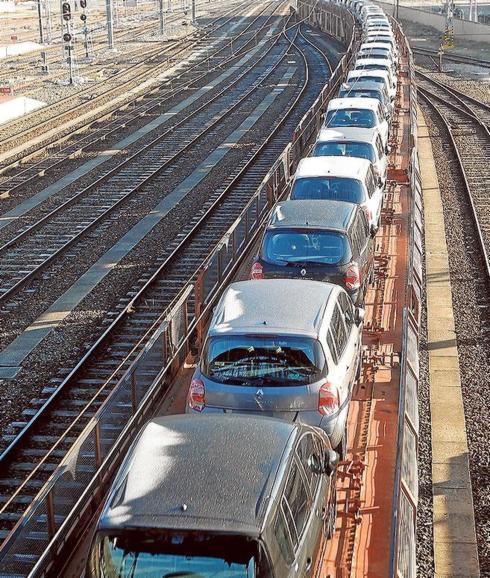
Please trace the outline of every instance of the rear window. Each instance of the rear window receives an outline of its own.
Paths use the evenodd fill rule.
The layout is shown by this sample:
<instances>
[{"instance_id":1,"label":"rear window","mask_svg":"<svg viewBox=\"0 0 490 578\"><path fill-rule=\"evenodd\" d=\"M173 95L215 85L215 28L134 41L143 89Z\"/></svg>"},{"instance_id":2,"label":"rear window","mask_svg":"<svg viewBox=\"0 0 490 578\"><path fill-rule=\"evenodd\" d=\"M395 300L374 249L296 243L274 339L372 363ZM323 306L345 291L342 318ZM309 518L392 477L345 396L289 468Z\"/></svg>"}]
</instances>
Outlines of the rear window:
<instances>
[{"instance_id":1,"label":"rear window","mask_svg":"<svg viewBox=\"0 0 490 578\"><path fill-rule=\"evenodd\" d=\"M373 163L376 161L374 148L370 143L356 142L320 142L315 145L313 152L313 156L317 157L322 156L340 156L361 158L366 159Z\"/></svg>"},{"instance_id":2,"label":"rear window","mask_svg":"<svg viewBox=\"0 0 490 578\"><path fill-rule=\"evenodd\" d=\"M121 578L143 578L189 576L204 578L223 576L234 578L254 578L258 551L257 544L247 538L226 536L212 537L201 534L194 536L174 534L165 536L160 532L156 533L151 531L138 533L130 531L118 536L109 536L99 535L91 550L87 574L91 578L104 578L110 576Z\"/></svg>"},{"instance_id":3,"label":"rear window","mask_svg":"<svg viewBox=\"0 0 490 578\"><path fill-rule=\"evenodd\" d=\"M382 103L382 96L380 92L375 90L371 90L365 89L367 90L357 89L342 89L339 94L339 98L347 97L352 98L372 98L376 99Z\"/></svg>"},{"instance_id":4,"label":"rear window","mask_svg":"<svg viewBox=\"0 0 490 578\"><path fill-rule=\"evenodd\" d=\"M284 265L297 264L298 266L304 264L337 265L349 259L347 242L345 236L339 233L328 231L315 232L304 230L272 231L267 233L264 239L262 251L262 258L269 263Z\"/></svg>"},{"instance_id":5,"label":"rear window","mask_svg":"<svg viewBox=\"0 0 490 578\"><path fill-rule=\"evenodd\" d=\"M377 64L372 63L370 64L364 64L362 63L356 66L357 71L358 70L378 70L380 69L387 70L389 69L388 65L382 64L381 63Z\"/></svg>"},{"instance_id":6,"label":"rear window","mask_svg":"<svg viewBox=\"0 0 490 578\"><path fill-rule=\"evenodd\" d=\"M360 203L364 201L364 191L360 181L352 178L332 177L306 177L295 180L291 194L291 200L335 200L356 203Z\"/></svg>"},{"instance_id":7,"label":"rear window","mask_svg":"<svg viewBox=\"0 0 490 578\"><path fill-rule=\"evenodd\" d=\"M340 109L328 111L325 125L332 128L339 127L350 127L373 128L376 124L376 118L374 113L372 110L364 109L357 109L352 108L348 109Z\"/></svg>"},{"instance_id":8,"label":"rear window","mask_svg":"<svg viewBox=\"0 0 490 578\"><path fill-rule=\"evenodd\" d=\"M307 337L264 335L242 335L214 336L208 339L204 349L202 371L208 378L220 383L255 386L259 383L268 386L308 385L320 379L324 372L325 360L321 346L317 340Z\"/></svg>"}]
</instances>

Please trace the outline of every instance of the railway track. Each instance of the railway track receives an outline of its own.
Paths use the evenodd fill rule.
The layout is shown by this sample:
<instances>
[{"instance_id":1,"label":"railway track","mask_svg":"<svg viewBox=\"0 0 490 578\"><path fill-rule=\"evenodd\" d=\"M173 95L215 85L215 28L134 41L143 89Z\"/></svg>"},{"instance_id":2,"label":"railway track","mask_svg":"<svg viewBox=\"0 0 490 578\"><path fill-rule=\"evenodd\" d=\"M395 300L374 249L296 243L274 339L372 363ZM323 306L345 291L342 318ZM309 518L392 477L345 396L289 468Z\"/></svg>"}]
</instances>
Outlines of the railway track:
<instances>
[{"instance_id":1,"label":"railway track","mask_svg":"<svg viewBox=\"0 0 490 578\"><path fill-rule=\"evenodd\" d=\"M208 90L206 94L207 100L179 120L171 123L166 130L91 184L51 210L32 225L24 229L0 248L0 304L4 303L35 276L39 277L51 262L72 246L132 197L143 192L142 188L149 185L155 177L195 147L205 147L204 137L242 104L264 81L264 76L260 75L233 102L226 98L228 91L235 87L247 75L270 53L272 47L266 37L263 43L263 50L258 60L244 66L242 72L228 83L213 91ZM186 86L193 83L192 78L195 66L191 69L188 80L184 78ZM272 13L261 26L262 31L268 26ZM199 74L199 80L207 74ZM222 107L226 99L226 108ZM172 116L169 110L166 115Z\"/></svg>"},{"instance_id":2,"label":"railway track","mask_svg":"<svg viewBox=\"0 0 490 578\"><path fill-rule=\"evenodd\" d=\"M297 58L302 62L302 75L283 110L283 117L274 120L274 128L247 154L245 163L222 178L220 186L202 202L201 210L183 227L167 249L158 266L142 277L134 296L122 302L119 311L109 315L107 329L62 383L45 391L44 396L30 412L32 419L27 423L20 424L18 433L6 439L10 444L0 457L3 473L0 482L0 520L1 534L4 538L19 518L26 504L31 501L75 438L117 382L123 371L152 335L155 321L176 298L182 289L191 282L196 271L209 254L210 250L234 219L260 182L273 162L289 140L296 122L311 105L328 72L324 58L295 25L284 29L281 42L287 44L282 57L275 62L278 75L280 66L289 66L287 59ZM160 369L155 367L155 375Z\"/></svg>"},{"instance_id":3,"label":"railway track","mask_svg":"<svg viewBox=\"0 0 490 578\"><path fill-rule=\"evenodd\" d=\"M112 76L110 80L110 87L107 88L108 79L90 85L86 88L31 113L27 116L6 125L8 132L0 144L0 152L8 153L0 164L0 174L21 161L21 157L30 157L54 141L59 141L63 128L63 124L81 117L81 111L87 108L85 98L90 97L90 109L110 104L112 99L126 93L125 101L133 100L135 90L146 80L152 79L171 67L174 59L198 45L213 41L211 35L229 22L228 14L232 13L237 7L233 7L203 28L204 33L197 39L187 37L172 44L164 50L159 46L149 51L143 60L131 65ZM90 124L89 120L71 127L70 133ZM45 137L40 143L35 139L41 134ZM29 144L33 139L36 143L34 150ZM127 102L119 102L119 107ZM10 153L15 156L12 160ZM26 124L31 125L24 129Z\"/></svg>"},{"instance_id":4,"label":"railway track","mask_svg":"<svg viewBox=\"0 0 490 578\"><path fill-rule=\"evenodd\" d=\"M441 83L432 79L427 75L417 70L417 87L420 95L431 107L445 125L449 137L449 141L461 170L465 191L471 205L474 221L486 267L486 276L490 281L490 212L488 206L488 188L490 181L490 167L488 160L490 153L490 106Z\"/></svg>"},{"instance_id":5,"label":"railway track","mask_svg":"<svg viewBox=\"0 0 490 578\"><path fill-rule=\"evenodd\" d=\"M111 135L127 127L134 121L146 115L158 113L158 109L162 107L175 97L183 98L183 94L200 86L213 71L217 71L239 57L241 51L250 41L249 37L246 44L240 45L239 39L244 36L256 23L266 10L264 7L234 39L238 49L234 57L229 57L227 53L228 48L226 44L213 52L192 60L188 67L173 78L165 81L147 94L138 96L90 123L80 135L78 131L70 138L54 143L45 148L46 156L38 161L30 162L26 160L19 166L17 161L7 169L7 177L0 185L0 194L8 194L12 197L18 191L24 191L26 186L40 176L45 176L48 171L59 166L65 161L78 155L101 140L108 142ZM203 71L203 64L209 63L207 69ZM89 134L85 134L85 130L90 130ZM30 152L28 158L33 157ZM223 25L229 22L229 18ZM109 120L115 116L114 120Z\"/></svg>"},{"instance_id":6,"label":"railway track","mask_svg":"<svg viewBox=\"0 0 490 578\"><path fill-rule=\"evenodd\" d=\"M444 61L448 61L477 66L485 68L490 68L490 61L488 60L472 57L465 55L445 52L443 56ZM411 50L415 55L419 55L429 57L436 67L438 62L439 54L437 50L416 47Z\"/></svg>"},{"instance_id":7,"label":"railway track","mask_svg":"<svg viewBox=\"0 0 490 578\"><path fill-rule=\"evenodd\" d=\"M418 92L430 132L443 203L456 339L469 454L469 461L480 569L482 577L490 572L488 509L489 505L488 478L490 454L486 437L489 406L488 400L490 365L488 354L490 339L490 289L489 249L490 211L488 205L489 178L488 155L490 151L488 116L482 119L486 107L481 103L473 108L468 100L463 99L469 109L451 98L451 92L446 93L447 104L441 103L442 89L436 94L425 89L419 78Z\"/></svg>"}]
</instances>

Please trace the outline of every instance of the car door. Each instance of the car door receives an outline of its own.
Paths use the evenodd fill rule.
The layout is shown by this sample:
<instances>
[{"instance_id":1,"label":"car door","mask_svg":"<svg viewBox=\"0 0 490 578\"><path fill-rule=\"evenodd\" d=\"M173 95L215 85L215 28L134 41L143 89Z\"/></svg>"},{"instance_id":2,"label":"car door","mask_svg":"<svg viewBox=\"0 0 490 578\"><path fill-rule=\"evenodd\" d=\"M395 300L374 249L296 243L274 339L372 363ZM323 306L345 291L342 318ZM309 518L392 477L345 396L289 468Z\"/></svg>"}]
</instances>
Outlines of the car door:
<instances>
[{"instance_id":1,"label":"car door","mask_svg":"<svg viewBox=\"0 0 490 578\"><path fill-rule=\"evenodd\" d=\"M281 540L281 549L288 560L289 571L286 578L310 578L313 565L313 551L311 542L313 525L312 510L312 503L305 474L296 454L295 453L291 462L284 490L280 500L280 511L277 515L276 521L278 532L282 524L285 528L281 531L286 534Z\"/></svg>"},{"instance_id":2,"label":"car door","mask_svg":"<svg viewBox=\"0 0 490 578\"><path fill-rule=\"evenodd\" d=\"M307 562L305 566L305 576L316 576L321 567L326 536L326 524L328 516L328 485L329 481L321 472L322 456L318 442L312 432L306 432L301 436L296 447L296 455L301 465L310 499L310 515L305 532L305 543Z\"/></svg>"},{"instance_id":3,"label":"car door","mask_svg":"<svg viewBox=\"0 0 490 578\"><path fill-rule=\"evenodd\" d=\"M366 289L373 263L372 244L372 238L370 232L370 227L363 211L359 211L354 222L353 226L356 232L355 235L356 241L355 245L359 253L356 260L357 260L361 274L361 285Z\"/></svg>"},{"instance_id":4,"label":"car door","mask_svg":"<svg viewBox=\"0 0 490 578\"><path fill-rule=\"evenodd\" d=\"M327 341L335 363L335 368L330 373L336 373L332 380L339 387L340 403L340 412L343 420L350 397L350 385L353 368L351 366L351 359L345 354L348 338L344 321L337 298L332 314L330 326L327 337Z\"/></svg>"},{"instance_id":5,"label":"car door","mask_svg":"<svg viewBox=\"0 0 490 578\"><path fill-rule=\"evenodd\" d=\"M339 296L339 303L345 324L348 337L347 336L346 354L352 360L351 364L352 370L350 377L352 387L356 380L358 373L358 365L361 360L362 337L360 327L355 323L354 314L354 308L351 300L343 291Z\"/></svg>"},{"instance_id":6,"label":"car door","mask_svg":"<svg viewBox=\"0 0 490 578\"><path fill-rule=\"evenodd\" d=\"M376 134L375 145L377 155L379 159L379 168L382 180L384 185L386 183L387 175L387 156L386 151L382 144L380 136Z\"/></svg>"},{"instance_id":7,"label":"car door","mask_svg":"<svg viewBox=\"0 0 490 578\"><path fill-rule=\"evenodd\" d=\"M374 223L376 227L377 227L380 220L383 196L383 189L382 185L378 183L371 166L368 170L366 174L366 186L369 198L369 204L371 213L373 216Z\"/></svg>"}]
</instances>

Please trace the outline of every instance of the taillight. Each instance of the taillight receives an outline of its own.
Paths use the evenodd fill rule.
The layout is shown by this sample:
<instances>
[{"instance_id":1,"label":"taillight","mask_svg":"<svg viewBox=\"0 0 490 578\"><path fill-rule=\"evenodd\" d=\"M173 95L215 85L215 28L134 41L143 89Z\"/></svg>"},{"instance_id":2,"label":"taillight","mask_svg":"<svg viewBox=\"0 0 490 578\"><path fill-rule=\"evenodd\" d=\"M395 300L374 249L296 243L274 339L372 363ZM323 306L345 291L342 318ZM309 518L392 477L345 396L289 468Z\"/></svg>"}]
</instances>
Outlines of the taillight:
<instances>
[{"instance_id":1,"label":"taillight","mask_svg":"<svg viewBox=\"0 0 490 578\"><path fill-rule=\"evenodd\" d=\"M366 204L362 204L361 207L365 215L368 222L369 223L372 219L372 213L368 205Z\"/></svg>"},{"instance_id":2,"label":"taillight","mask_svg":"<svg viewBox=\"0 0 490 578\"><path fill-rule=\"evenodd\" d=\"M251 269L251 279L263 279L263 269L262 265L258 262L254 262Z\"/></svg>"},{"instance_id":3,"label":"taillight","mask_svg":"<svg viewBox=\"0 0 490 578\"><path fill-rule=\"evenodd\" d=\"M345 284L347 289L351 290L355 290L359 288L361 284L361 280L359 268L358 264L355 261L349 264L345 273Z\"/></svg>"},{"instance_id":4,"label":"taillight","mask_svg":"<svg viewBox=\"0 0 490 578\"><path fill-rule=\"evenodd\" d=\"M198 379L194 379L191 383L189 391L188 400L189 407L194 410L200 412L204 410L205 404L205 389L204 385L202 381Z\"/></svg>"},{"instance_id":5,"label":"taillight","mask_svg":"<svg viewBox=\"0 0 490 578\"><path fill-rule=\"evenodd\" d=\"M340 395L337 386L327 382L321 386L319 393L319 399L318 410L320 414L329 416L337 412L340 406Z\"/></svg>"}]
</instances>

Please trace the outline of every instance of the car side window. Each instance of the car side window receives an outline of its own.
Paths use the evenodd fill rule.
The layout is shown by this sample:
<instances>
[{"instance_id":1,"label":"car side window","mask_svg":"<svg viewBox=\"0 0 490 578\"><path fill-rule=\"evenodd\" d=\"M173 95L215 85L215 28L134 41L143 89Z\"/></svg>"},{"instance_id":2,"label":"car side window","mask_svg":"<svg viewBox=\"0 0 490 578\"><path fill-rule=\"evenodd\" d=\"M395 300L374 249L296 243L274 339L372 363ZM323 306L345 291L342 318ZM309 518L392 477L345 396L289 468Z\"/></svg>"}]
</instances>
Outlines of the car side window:
<instances>
[{"instance_id":1,"label":"car side window","mask_svg":"<svg viewBox=\"0 0 490 578\"><path fill-rule=\"evenodd\" d=\"M347 334L343 319L338 304L336 304L334 310L332 318L332 329L333 335L338 351L339 357L343 354L347 341Z\"/></svg>"},{"instance_id":2,"label":"car side window","mask_svg":"<svg viewBox=\"0 0 490 578\"><path fill-rule=\"evenodd\" d=\"M327 343L331 353L334 363L337 364L338 362L338 357L337 352L332 334L332 333L330 328L327 333Z\"/></svg>"},{"instance_id":3,"label":"car side window","mask_svg":"<svg viewBox=\"0 0 490 578\"><path fill-rule=\"evenodd\" d=\"M292 542L286 522L285 516L283 512L283 508L279 507L277 511L273 526L275 535L281 552L285 560L288 565L292 564L294 557Z\"/></svg>"},{"instance_id":4,"label":"car side window","mask_svg":"<svg viewBox=\"0 0 490 578\"><path fill-rule=\"evenodd\" d=\"M364 248L366 244L367 239L368 239L370 234L369 225L367 218L364 212L360 211L358 214L358 222L360 229L360 233L362 241L362 247Z\"/></svg>"},{"instance_id":5,"label":"car side window","mask_svg":"<svg viewBox=\"0 0 490 578\"><path fill-rule=\"evenodd\" d=\"M341 310L343 314L348 333L350 333L352 326L354 323L354 312L352 302L350 298L348 297L346 293L342 292L339 295L339 302Z\"/></svg>"},{"instance_id":6,"label":"car side window","mask_svg":"<svg viewBox=\"0 0 490 578\"><path fill-rule=\"evenodd\" d=\"M308 512L308 492L304 481L297 463L293 460L291 468L286 485L284 496L286 518L293 524L292 533L293 542L296 546L298 544L306 524Z\"/></svg>"},{"instance_id":7,"label":"car side window","mask_svg":"<svg viewBox=\"0 0 490 578\"><path fill-rule=\"evenodd\" d=\"M369 197L372 197L375 191L376 186L374 177L371 166L367 172L366 179L366 184Z\"/></svg>"},{"instance_id":8,"label":"car side window","mask_svg":"<svg viewBox=\"0 0 490 578\"><path fill-rule=\"evenodd\" d=\"M315 461L319 461L319 457L314 440L313 435L308 433L303 436L300 440L297 447L297 455L304 471L311 494L313 497L315 495L317 486L319 481L319 473L314 471Z\"/></svg>"},{"instance_id":9,"label":"car side window","mask_svg":"<svg viewBox=\"0 0 490 578\"><path fill-rule=\"evenodd\" d=\"M376 138L376 146L379 158L381 159L384 155L384 151L382 146L381 139L378 134L378 136Z\"/></svg>"}]
</instances>

